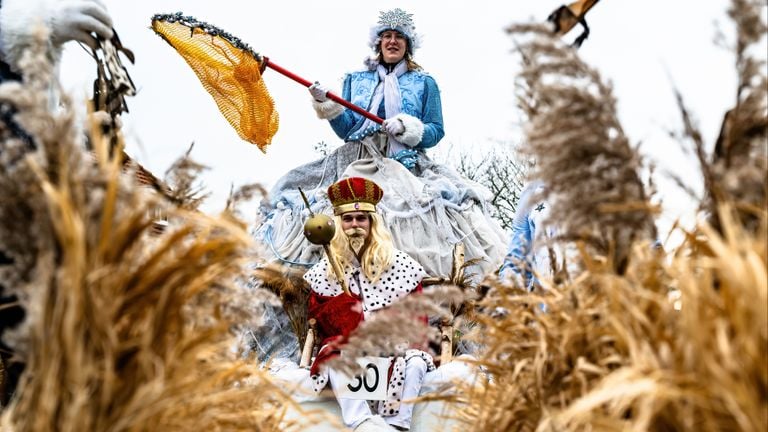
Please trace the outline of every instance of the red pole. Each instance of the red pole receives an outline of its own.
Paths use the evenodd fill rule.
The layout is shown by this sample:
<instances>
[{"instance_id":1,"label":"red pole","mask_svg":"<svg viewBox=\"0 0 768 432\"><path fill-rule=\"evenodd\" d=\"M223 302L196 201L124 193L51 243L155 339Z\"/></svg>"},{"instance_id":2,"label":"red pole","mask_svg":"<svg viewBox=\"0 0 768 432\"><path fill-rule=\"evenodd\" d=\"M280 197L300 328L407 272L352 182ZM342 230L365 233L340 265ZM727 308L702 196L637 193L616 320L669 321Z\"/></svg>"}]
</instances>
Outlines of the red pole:
<instances>
[{"instance_id":1,"label":"red pole","mask_svg":"<svg viewBox=\"0 0 768 432\"><path fill-rule=\"evenodd\" d=\"M336 95L331 92L327 92L326 95L328 98L357 113L360 114L369 119L380 124L383 123L383 119L355 105ZM263 57L263 61L264 65L289 78L301 84L306 87L310 87L313 83L279 66L266 57Z\"/></svg>"}]
</instances>

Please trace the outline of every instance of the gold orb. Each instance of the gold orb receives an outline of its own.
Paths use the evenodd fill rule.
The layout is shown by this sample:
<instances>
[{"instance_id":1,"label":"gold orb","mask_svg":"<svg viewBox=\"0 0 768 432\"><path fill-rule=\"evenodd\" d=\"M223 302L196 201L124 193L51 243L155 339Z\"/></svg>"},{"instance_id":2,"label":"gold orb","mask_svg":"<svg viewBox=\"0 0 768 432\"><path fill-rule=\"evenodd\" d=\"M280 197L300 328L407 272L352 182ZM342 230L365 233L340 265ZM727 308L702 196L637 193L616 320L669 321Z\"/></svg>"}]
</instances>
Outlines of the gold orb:
<instances>
[{"instance_id":1,"label":"gold orb","mask_svg":"<svg viewBox=\"0 0 768 432\"><path fill-rule=\"evenodd\" d=\"M335 226L332 218L324 214L316 214L308 218L304 225L304 235L311 243L320 245L329 244L335 233Z\"/></svg>"}]
</instances>

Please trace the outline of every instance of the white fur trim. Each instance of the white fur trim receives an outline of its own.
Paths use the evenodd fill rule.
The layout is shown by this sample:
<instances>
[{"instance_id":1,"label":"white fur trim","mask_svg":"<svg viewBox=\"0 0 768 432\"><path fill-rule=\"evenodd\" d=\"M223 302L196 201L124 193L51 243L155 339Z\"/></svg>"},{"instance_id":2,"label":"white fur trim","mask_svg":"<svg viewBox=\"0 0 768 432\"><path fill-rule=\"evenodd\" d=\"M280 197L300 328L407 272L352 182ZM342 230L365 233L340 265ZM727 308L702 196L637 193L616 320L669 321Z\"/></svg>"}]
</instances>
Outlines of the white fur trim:
<instances>
[{"instance_id":1,"label":"white fur trim","mask_svg":"<svg viewBox=\"0 0 768 432\"><path fill-rule=\"evenodd\" d=\"M14 70L18 70L18 63L24 51L34 40L36 32L40 31L41 27L46 27L50 21L51 7L52 0L3 0L0 9L0 54L3 60L11 66ZM60 47L50 51L52 61L57 64L61 54Z\"/></svg>"},{"instance_id":2,"label":"white fur trim","mask_svg":"<svg viewBox=\"0 0 768 432\"><path fill-rule=\"evenodd\" d=\"M421 142L424 132L424 125L418 118L401 112L392 118L401 121L404 127L404 132L401 134L395 137L398 141L410 147L415 147Z\"/></svg>"},{"instance_id":3,"label":"white fur trim","mask_svg":"<svg viewBox=\"0 0 768 432\"><path fill-rule=\"evenodd\" d=\"M328 100L324 102L319 102L312 97L312 103L315 110L317 114L318 118L326 120L331 120L339 116L344 111L344 107L335 102L331 100Z\"/></svg>"}]
</instances>

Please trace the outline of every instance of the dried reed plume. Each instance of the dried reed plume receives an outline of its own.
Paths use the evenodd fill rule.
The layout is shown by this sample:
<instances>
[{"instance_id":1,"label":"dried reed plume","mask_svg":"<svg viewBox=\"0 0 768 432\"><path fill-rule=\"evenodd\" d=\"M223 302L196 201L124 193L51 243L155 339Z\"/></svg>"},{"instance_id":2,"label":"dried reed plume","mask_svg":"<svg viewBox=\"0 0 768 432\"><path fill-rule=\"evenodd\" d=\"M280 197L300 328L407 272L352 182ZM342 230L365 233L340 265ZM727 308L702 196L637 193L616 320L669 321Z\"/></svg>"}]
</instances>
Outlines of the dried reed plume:
<instances>
[{"instance_id":1,"label":"dried reed plume","mask_svg":"<svg viewBox=\"0 0 768 432\"><path fill-rule=\"evenodd\" d=\"M169 199L179 207L189 210L197 210L209 194L204 191L204 186L197 183L200 174L205 171L208 167L198 163L191 158L191 154L194 144L192 144L182 158L180 158L166 171L165 180L170 185L168 193Z\"/></svg>"},{"instance_id":2,"label":"dried reed plume","mask_svg":"<svg viewBox=\"0 0 768 432\"><path fill-rule=\"evenodd\" d=\"M41 34L37 45L30 48L23 61L24 83L3 84L0 88L0 102L18 110L11 123L0 123L0 185L3 189L0 218L0 247L14 258L12 266L3 268L3 283L18 296L27 313L25 324L6 340L27 364L13 401L3 412L1 429L18 431L229 430L284 430L292 426L281 419L288 400L264 375L227 355L233 339L229 326L249 312L244 299L252 294L237 283L249 254L250 238L238 221L226 217L213 218L173 206L137 185L121 172L120 151L109 151L107 138L100 136L98 126L90 130L96 159L87 155L67 99L63 111L54 115L48 110L48 85L55 82L44 53L46 37ZM158 210L168 215L171 227L161 236L152 235L153 216Z\"/></svg>"},{"instance_id":3,"label":"dried reed plume","mask_svg":"<svg viewBox=\"0 0 768 432\"><path fill-rule=\"evenodd\" d=\"M270 264L257 268L254 272L254 280L263 288L279 298L279 305L286 315L299 346L303 346L305 342L308 328L308 302L310 294L310 288L308 284L303 278L303 270L277 264Z\"/></svg>"},{"instance_id":4,"label":"dried reed plume","mask_svg":"<svg viewBox=\"0 0 768 432\"><path fill-rule=\"evenodd\" d=\"M735 95L735 106L725 114L713 154L709 158L704 150L704 143L700 132L693 123L679 93L678 99L685 126L685 133L693 142L705 177L707 196L704 206L710 216L711 223L719 230L720 226L718 207L724 202L731 202L736 204L741 219L752 230L759 229L759 210L768 198L768 189L766 185L766 175L768 169L768 77L765 72L766 68L764 42L768 28L763 20L766 4L760 1L734 0L728 12L736 25L736 40L732 48L735 55L735 64L738 80Z\"/></svg>"},{"instance_id":5,"label":"dried reed plume","mask_svg":"<svg viewBox=\"0 0 768 432\"><path fill-rule=\"evenodd\" d=\"M583 242L587 246L589 253L605 257L611 261L614 268L620 271L625 267L631 245L637 240L655 238L655 229L651 215L653 209L637 171L642 161L625 136L616 114L616 102L610 86L603 82L598 72L581 61L574 50L557 39L546 25L513 25L507 31L519 37L523 69L517 78L518 102L527 117L526 140L521 150L537 161L531 175L545 184L552 222L558 226L560 240Z\"/></svg>"},{"instance_id":6,"label":"dried reed plume","mask_svg":"<svg viewBox=\"0 0 768 432\"><path fill-rule=\"evenodd\" d=\"M526 294L514 287L498 286L484 303L487 308L501 308L507 313L479 316L482 332L477 335L488 347L479 362L491 376L491 382L460 388L453 400L468 404L458 417L477 431L570 431L594 429L607 430L762 431L768 419L768 310L768 282L765 229L768 213L762 212L763 230L755 237L739 225L732 209L721 208L725 237L705 226L690 235L690 243L668 262L659 252L643 247L634 249L627 272L617 276L605 263L591 262L582 277L540 295ZM711 254L701 254L701 242L705 242Z\"/></svg>"},{"instance_id":7,"label":"dried reed plume","mask_svg":"<svg viewBox=\"0 0 768 432\"><path fill-rule=\"evenodd\" d=\"M450 398L463 407L455 416L474 431L575 431L579 430L762 431L768 423L768 267L768 204L765 193L764 147L766 142L765 73L755 68L756 61L744 61L745 46L765 38L764 3L734 0L730 13L738 25L737 67L740 71L739 97L720 142L723 155L708 156L700 146L702 164L711 201L708 205L715 225L704 222L686 234L686 241L677 251L668 254L637 240L647 239L650 223L642 186L633 170L638 162L616 122L609 90L571 53L552 42L540 27L515 25L513 32L533 32L535 37L521 46L526 62L522 98L531 120L530 147L538 160L538 174L548 182L562 209L553 214L576 213L556 220L570 229L591 225L588 215L611 229L589 231L588 247L582 250L584 274L540 293L528 293L520 287L496 284L477 310L481 330L474 336L487 346L478 362L488 373L490 380L464 385ZM625 248L626 266L622 269L603 257L605 244ZM637 204L624 206L636 212L594 212L602 202L622 207L619 192ZM684 111L685 128L700 139ZM623 228L629 230L617 238L614 232ZM726 162L730 157L741 161L740 165Z\"/></svg>"}]
</instances>

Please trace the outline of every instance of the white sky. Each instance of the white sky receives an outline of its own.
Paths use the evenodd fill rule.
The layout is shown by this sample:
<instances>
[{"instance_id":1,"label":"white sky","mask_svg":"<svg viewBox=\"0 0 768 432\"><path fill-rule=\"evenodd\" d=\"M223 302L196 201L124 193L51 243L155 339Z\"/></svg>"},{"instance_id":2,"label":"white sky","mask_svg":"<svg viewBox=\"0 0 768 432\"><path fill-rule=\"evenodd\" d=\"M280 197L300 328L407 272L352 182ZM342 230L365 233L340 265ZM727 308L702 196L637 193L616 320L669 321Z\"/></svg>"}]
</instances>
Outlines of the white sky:
<instances>
[{"instance_id":1,"label":"white sky","mask_svg":"<svg viewBox=\"0 0 768 432\"><path fill-rule=\"evenodd\" d=\"M266 154L238 138L184 60L149 28L151 15L179 11L215 25L241 38L262 54L310 81L317 80L338 91L344 72L362 69L362 60L370 54L367 44L368 31L381 10L400 7L411 13L424 42L414 57L436 79L441 89L446 135L437 149L481 149L497 141L515 143L521 140L512 84L518 67L512 53L513 41L503 28L514 22L541 21L562 2L549 0L448 2L443 0L381 1L376 2L353 0L299 1L169 0L143 1L105 0L123 44L136 54L136 64L127 67L140 93L127 101L131 112L124 117L128 153L159 176L194 142L193 158L211 167L202 180L213 194L203 209L221 210L231 185L259 182L269 187L290 168L317 158L312 147L321 140L336 146L340 142L326 122L315 118L306 89L273 71L266 71L264 77L280 115L280 128ZM700 184L695 163L666 134L681 127L672 89L675 84L681 91L711 146L717 134L723 113L735 103L735 74L731 55L713 44L718 27L730 36L734 28L724 13L729 3L724 0L603 0L587 15L592 34L580 50L581 56L614 84L624 131L659 167L687 177L692 184ZM65 53L61 74L66 87L77 96L90 91L96 66L82 49L71 43ZM680 215L691 215L683 195L661 179L659 187L666 211L661 230ZM575 29L566 39L572 40L579 31Z\"/></svg>"}]
</instances>

